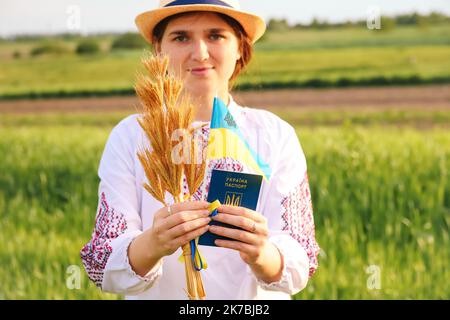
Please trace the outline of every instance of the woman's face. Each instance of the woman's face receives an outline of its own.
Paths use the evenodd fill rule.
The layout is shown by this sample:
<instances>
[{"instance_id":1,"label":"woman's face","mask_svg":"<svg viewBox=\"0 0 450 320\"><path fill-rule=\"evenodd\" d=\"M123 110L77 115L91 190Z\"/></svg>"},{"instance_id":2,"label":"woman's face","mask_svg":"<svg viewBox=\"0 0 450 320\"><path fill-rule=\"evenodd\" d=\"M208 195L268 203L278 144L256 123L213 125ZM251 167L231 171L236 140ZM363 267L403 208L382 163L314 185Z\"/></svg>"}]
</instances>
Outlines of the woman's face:
<instances>
[{"instance_id":1,"label":"woman's face","mask_svg":"<svg viewBox=\"0 0 450 320\"><path fill-rule=\"evenodd\" d=\"M238 40L231 26L217 15L213 13L194 13L173 19L169 22L162 38L160 45L156 48L160 53L167 54L170 60L170 68L175 74L183 79L186 90L194 96L210 95L219 92L228 92L228 82L234 71L236 63L240 56Z\"/></svg>"}]
</instances>

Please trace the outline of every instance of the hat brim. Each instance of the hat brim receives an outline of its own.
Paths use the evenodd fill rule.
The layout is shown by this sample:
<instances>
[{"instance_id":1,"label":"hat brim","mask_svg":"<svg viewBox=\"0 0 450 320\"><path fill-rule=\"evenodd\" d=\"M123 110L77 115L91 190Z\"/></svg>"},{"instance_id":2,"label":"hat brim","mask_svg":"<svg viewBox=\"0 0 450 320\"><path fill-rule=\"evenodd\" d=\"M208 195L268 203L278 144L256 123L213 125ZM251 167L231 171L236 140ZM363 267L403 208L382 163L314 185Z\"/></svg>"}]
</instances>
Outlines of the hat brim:
<instances>
[{"instance_id":1,"label":"hat brim","mask_svg":"<svg viewBox=\"0 0 450 320\"><path fill-rule=\"evenodd\" d=\"M178 6L157 9L145 12L140 14L136 17L135 22L141 35L150 43L152 43L153 30L159 22L168 17L180 13L198 11L216 12L224 14L233 18L240 23L252 42L255 43L264 33L266 29L266 25L263 19L256 15L231 8L214 5L184 5Z\"/></svg>"}]
</instances>

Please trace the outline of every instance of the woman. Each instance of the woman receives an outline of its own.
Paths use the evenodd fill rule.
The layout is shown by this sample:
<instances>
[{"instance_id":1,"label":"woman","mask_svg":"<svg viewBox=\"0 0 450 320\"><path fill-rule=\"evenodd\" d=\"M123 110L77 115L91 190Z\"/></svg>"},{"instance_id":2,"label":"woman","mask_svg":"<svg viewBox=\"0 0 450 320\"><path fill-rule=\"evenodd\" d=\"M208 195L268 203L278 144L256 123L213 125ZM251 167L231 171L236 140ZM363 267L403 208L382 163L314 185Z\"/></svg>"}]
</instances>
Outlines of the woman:
<instances>
[{"instance_id":1,"label":"woman","mask_svg":"<svg viewBox=\"0 0 450 320\"><path fill-rule=\"evenodd\" d=\"M210 267L201 271L207 299L287 299L304 288L317 267L318 246L315 239L311 199L309 189L305 158L294 130L291 126L270 112L238 106L229 93L231 83L250 61L253 45L265 32L265 24L260 17L241 11L237 1L197 0L178 0L174 1L161 1L158 9L141 14L136 19L137 26L145 39L153 44L156 52L168 55L170 59L170 70L183 79L185 90L195 99L196 123L207 124L211 118L213 100L216 95L225 103L248 142L272 168L272 177L262 184L258 205L255 211L239 207L221 206L215 220L238 226L243 229L211 227L206 195L197 193L192 201L161 208L160 204L143 189L145 175L136 154L145 139L135 115L126 118L113 129L105 148L99 167L99 203L95 229L91 241L81 249L82 261L91 280L104 291L125 294L127 299L186 299L184 267L178 260L182 245L208 231L233 239L233 241L216 241L217 247L199 247ZM201 189L209 184L212 168L252 173L245 165L235 160L221 159L210 162ZM197 132L206 146L208 140L209 126L205 126Z\"/></svg>"}]
</instances>

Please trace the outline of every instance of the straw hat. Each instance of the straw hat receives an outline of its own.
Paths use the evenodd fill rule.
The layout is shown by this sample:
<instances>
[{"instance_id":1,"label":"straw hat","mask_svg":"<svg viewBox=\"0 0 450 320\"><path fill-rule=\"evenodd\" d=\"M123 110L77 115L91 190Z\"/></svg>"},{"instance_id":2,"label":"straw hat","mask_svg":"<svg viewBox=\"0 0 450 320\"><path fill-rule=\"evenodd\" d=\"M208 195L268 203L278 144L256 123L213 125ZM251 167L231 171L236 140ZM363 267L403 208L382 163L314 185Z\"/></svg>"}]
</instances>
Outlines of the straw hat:
<instances>
[{"instance_id":1,"label":"straw hat","mask_svg":"<svg viewBox=\"0 0 450 320\"><path fill-rule=\"evenodd\" d=\"M256 42L264 33L266 28L264 20L260 17L256 15L240 10L239 0L161 0L158 8L154 10L148 11L140 14L136 17L135 22L142 36L150 43L152 42L152 38L153 30L157 24L167 17L180 13L194 11L205 11L221 13L231 17L238 21L251 39L252 43Z\"/></svg>"}]
</instances>

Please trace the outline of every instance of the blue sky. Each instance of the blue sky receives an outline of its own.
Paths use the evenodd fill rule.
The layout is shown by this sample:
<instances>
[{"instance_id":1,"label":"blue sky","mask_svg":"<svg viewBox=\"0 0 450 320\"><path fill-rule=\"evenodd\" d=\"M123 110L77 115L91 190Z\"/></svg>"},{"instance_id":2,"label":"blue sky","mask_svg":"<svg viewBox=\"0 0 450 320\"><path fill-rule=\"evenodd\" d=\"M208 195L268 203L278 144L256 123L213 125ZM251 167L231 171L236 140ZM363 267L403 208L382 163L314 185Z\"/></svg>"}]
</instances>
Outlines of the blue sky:
<instances>
[{"instance_id":1,"label":"blue sky","mask_svg":"<svg viewBox=\"0 0 450 320\"><path fill-rule=\"evenodd\" d=\"M134 18L138 13L154 8L158 5L158 0L41 0L37 1L29 0L0 0L0 36L6 36L31 33L48 33L77 32L85 34L100 32L108 32L135 31ZM422 13L428 13L432 11L438 11L450 14L450 0L312 0L307 1L301 0L240 0L242 8L260 15L266 19L271 17L286 18L290 23L301 22L309 22L315 17L333 22L349 19L366 19L370 7L378 7L382 14L388 15L416 11Z\"/></svg>"}]
</instances>

